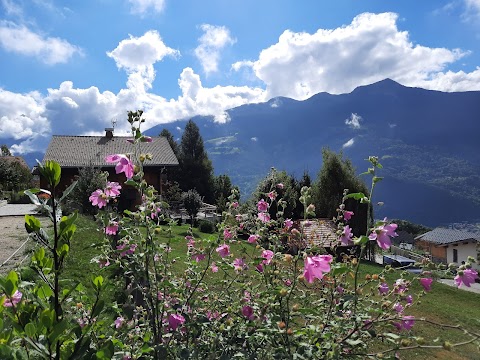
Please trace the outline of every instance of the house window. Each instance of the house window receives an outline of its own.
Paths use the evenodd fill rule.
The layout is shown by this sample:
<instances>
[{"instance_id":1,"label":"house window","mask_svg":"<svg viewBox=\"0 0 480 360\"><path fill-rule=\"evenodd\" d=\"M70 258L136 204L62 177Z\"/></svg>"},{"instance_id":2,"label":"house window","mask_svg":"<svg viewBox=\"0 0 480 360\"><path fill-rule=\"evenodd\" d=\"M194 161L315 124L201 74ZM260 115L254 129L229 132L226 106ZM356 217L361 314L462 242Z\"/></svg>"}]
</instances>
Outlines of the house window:
<instances>
[{"instance_id":1,"label":"house window","mask_svg":"<svg viewBox=\"0 0 480 360\"><path fill-rule=\"evenodd\" d=\"M453 249L453 262L457 263L458 261L458 251L457 249Z\"/></svg>"}]
</instances>

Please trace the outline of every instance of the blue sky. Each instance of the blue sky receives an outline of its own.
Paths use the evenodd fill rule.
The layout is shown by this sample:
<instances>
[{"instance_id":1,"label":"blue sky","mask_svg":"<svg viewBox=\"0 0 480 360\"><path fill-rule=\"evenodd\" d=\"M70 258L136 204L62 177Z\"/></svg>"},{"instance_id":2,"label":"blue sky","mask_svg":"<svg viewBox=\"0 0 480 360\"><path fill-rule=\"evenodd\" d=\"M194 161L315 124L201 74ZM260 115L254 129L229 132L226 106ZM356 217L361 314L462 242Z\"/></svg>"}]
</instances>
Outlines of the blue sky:
<instances>
[{"instance_id":1,"label":"blue sky","mask_svg":"<svg viewBox=\"0 0 480 360\"><path fill-rule=\"evenodd\" d=\"M228 121L227 109L244 104L266 101L275 96L285 96L301 100L323 91L339 94L352 91L355 87L372 83L389 77L405 85L450 92L480 90L480 0L411 0L397 1L375 0L302 0L209 0L69 0L0 0L0 142L14 143L11 149L18 154L44 150L52 134L99 134L116 119L116 134L127 134L126 114L127 110L144 109L147 127L197 115L212 115L216 121Z\"/></svg>"}]
</instances>

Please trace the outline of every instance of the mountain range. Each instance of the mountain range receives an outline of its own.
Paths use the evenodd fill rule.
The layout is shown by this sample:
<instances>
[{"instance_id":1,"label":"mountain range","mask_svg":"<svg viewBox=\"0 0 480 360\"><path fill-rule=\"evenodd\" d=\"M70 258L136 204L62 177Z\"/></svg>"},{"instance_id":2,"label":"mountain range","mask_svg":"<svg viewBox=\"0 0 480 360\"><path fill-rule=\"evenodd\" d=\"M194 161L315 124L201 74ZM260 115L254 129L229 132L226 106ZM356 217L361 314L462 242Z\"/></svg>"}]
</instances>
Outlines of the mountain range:
<instances>
[{"instance_id":1,"label":"mountain range","mask_svg":"<svg viewBox=\"0 0 480 360\"><path fill-rule=\"evenodd\" d=\"M300 178L306 170L314 180L322 164L321 149L327 147L350 158L359 173L365 172L369 164L364 160L371 155L378 156L383 167L379 175L385 178L375 189L374 202L384 203L375 209L375 218L400 218L430 226L460 222L480 222L480 91L447 93L403 86L391 80L387 79L370 85L359 87L350 93L337 95L319 93L304 101L278 97L263 103L244 105L227 111L229 121L222 123L214 122L213 117L199 116L192 118L198 126L216 174L228 174L234 184L239 186L244 200L253 191L259 180L266 176L271 166ZM185 119L151 128L145 133L157 136L164 127L180 138ZM367 184L371 181L366 177Z\"/></svg>"}]
</instances>

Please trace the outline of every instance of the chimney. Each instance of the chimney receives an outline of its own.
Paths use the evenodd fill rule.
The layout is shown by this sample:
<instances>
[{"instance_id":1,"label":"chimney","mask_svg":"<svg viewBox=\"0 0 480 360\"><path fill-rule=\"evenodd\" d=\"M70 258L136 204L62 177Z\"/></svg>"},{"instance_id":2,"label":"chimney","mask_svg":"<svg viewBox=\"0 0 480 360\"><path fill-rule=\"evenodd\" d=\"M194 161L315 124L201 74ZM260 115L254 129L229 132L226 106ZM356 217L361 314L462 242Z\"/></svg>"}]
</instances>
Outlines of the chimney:
<instances>
[{"instance_id":1,"label":"chimney","mask_svg":"<svg viewBox=\"0 0 480 360\"><path fill-rule=\"evenodd\" d=\"M105 137L109 139L113 138L113 134L114 128L105 128Z\"/></svg>"}]
</instances>

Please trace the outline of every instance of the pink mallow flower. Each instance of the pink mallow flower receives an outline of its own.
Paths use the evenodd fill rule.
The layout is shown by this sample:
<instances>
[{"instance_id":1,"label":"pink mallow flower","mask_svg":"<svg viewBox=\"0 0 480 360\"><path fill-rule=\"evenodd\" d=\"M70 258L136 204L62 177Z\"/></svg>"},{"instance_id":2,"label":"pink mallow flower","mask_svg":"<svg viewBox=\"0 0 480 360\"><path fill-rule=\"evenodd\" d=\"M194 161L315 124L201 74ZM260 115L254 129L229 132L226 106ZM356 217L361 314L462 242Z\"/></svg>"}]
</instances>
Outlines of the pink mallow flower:
<instances>
[{"instance_id":1,"label":"pink mallow flower","mask_svg":"<svg viewBox=\"0 0 480 360\"><path fill-rule=\"evenodd\" d=\"M233 264L235 271L239 272L245 269L246 267L246 266L245 262L243 258L236 258L233 263Z\"/></svg>"},{"instance_id":2,"label":"pink mallow flower","mask_svg":"<svg viewBox=\"0 0 480 360\"><path fill-rule=\"evenodd\" d=\"M457 287L459 287L463 284L468 287L470 287L472 283L474 283L477 278L478 280L478 273L476 270L472 269L467 269L463 270L459 270L457 274L454 279L455 283L456 283Z\"/></svg>"},{"instance_id":3,"label":"pink mallow flower","mask_svg":"<svg viewBox=\"0 0 480 360\"><path fill-rule=\"evenodd\" d=\"M274 256L274 252L270 250L266 250L262 251L261 257L265 259L262 262L263 264L268 265L270 264L272 259Z\"/></svg>"},{"instance_id":4,"label":"pink mallow flower","mask_svg":"<svg viewBox=\"0 0 480 360\"><path fill-rule=\"evenodd\" d=\"M14 294L13 294L11 298L6 298L3 305L5 307L10 307L15 306L21 301L23 294L18 290L16 290Z\"/></svg>"},{"instance_id":5,"label":"pink mallow flower","mask_svg":"<svg viewBox=\"0 0 480 360\"><path fill-rule=\"evenodd\" d=\"M214 263L216 262L212 262L211 265L211 271L214 273L218 272L218 266Z\"/></svg>"},{"instance_id":6,"label":"pink mallow flower","mask_svg":"<svg viewBox=\"0 0 480 360\"><path fill-rule=\"evenodd\" d=\"M292 220L287 218L284 222L284 226L288 229L289 229L293 226L293 222Z\"/></svg>"},{"instance_id":7,"label":"pink mallow flower","mask_svg":"<svg viewBox=\"0 0 480 360\"><path fill-rule=\"evenodd\" d=\"M395 237L399 235L395 231L397 228L397 224L388 224L384 223L384 225L381 225L374 229L372 233L368 236L370 240L376 240L379 247L385 250L390 248L391 244L390 237ZM386 222L386 219L383 220Z\"/></svg>"},{"instance_id":8,"label":"pink mallow flower","mask_svg":"<svg viewBox=\"0 0 480 360\"><path fill-rule=\"evenodd\" d=\"M206 255L204 254L198 253L200 254L194 254L191 258L197 262L199 262L205 259Z\"/></svg>"},{"instance_id":9,"label":"pink mallow flower","mask_svg":"<svg viewBox=\"0 0 480 360\"><path fill-rule=\"evenodd\" d=\"M115 221L111 221L106 227L105 230L105 234L108 235L116 235L119 227L118 224L119 223Z\"/></svg>"},{"instance_id":10,"label":"pink mallow flower","mask_svg":"<svg viewBox=\"0 0 480 360\"><path fill-rule=\"evenodd\" d=\"M330 255L319 255L315 256L309 256L305 258L304 265L304 274L303 274L308 283L313 283L315 278L319 279L323 279L323 274L330 271L330 264L334 258Z\"/></svg>"},{"instance_id":11,"label":"pink mallow flower","mask_svg":"<svg viewBox=\"0 0 480 360\"><path fill-rule=\"evenodd\" d=\"M110 263L108 259L102 259L98 261L99 267L100 268L107 267L111 264Z\"/></svg>"},{"instance_id":12,"label":"pink mallow flower","mask_svg":"<svg viewBox=\"0 0 480 360\"><path fill-rule=\"evenodd\" d=\"M350 211L344 211L344 214L343 214L345 221L349 221L354 214L354 212Z\"/></svg>"},{"instance_id":13,"label":"pink mallow flower","mask_svg":"<svg viewBox=\"0 0 480 360\"><path fill-rule=\"evenodd\" d=\"M271 219L269 214L265 212L260 212L262 213L258 213L258 220L259 218L262 222L266 222L265 223L270 221L270 219Z\"/></svg>"},{"instance_id":14,"label":"pink mallow flower","mask_svg":"<svg viewBox=\"0 0 480 360\"><path fill-rule=\"evenodd\" d=\"M261 199L257 204L257 208L259 212L264 212L268 210L268 203L263 199Z\"/></svg>"},{"instance_id":15,"label":"pink mallow flower","mask_svg":"<svg viewBox=\"0 0 480 360\"><path fill-rule=\"evenodd\" d=\"M254 314L253 308L250 306L246 305L242 307L242 315L248 319L249 320L254 320L255 317Z\"/></svg>"},{"instance_id":16,"label":"pink mallow flower","mask_svg":"<svg viewBox=\"0 0 480 360\"><path fill-rule=\"evenodd\" d=\"M89 200L92 204L93 206L97 206L100 208L101 208L107 205L108 196L100 189L98 189L94 191L89 198Z\"/></svg>"},{"instance_id":17,"label":"pink mallow flower","mask_svg":"<svg viewBox=\"0 0 480 360\"><path fill-rule=\"evenodd\" d=\"M123 324L125 320L122 316L118 316L114 322L115 323L115 327L116 329L120 328Z\"/></svg>"},{"instance_id":18,"label":"pink mallow flower","mask_svg":"<svg viewBox=\"0 0 480 360\"><path fill-rule=\"evenodd\" d=\"M431 285L433 281L433 279L431 278L420 278L419 280L425 291L427 292L431 290Z\"/></svg>"},{"instance_id":19,"label":"pink mallow flower","mask_svg":"<svg viewBox=\"0 0 480 360\"><path fill-rule=\"evenodd\" d=\"M134 173L134 166L130 159L125 155L121 154L112 154L114 155L109 155L104 159L108 163L116 163L115 169L117 174L124 172L127 178L127 179L131 179L133 177Z\"/></svg>"},{"instance_id":20,"label":"pink mallow flower","mask_svg":"<svg viewBox=\"0 0 480 360\"><path fill-rule=\"evenodd\" d=\"M352 229L348 226L350 225L346 225L344 228L342 235L340 238L342 245L346 245L345 246L353 244L352 238L353 236Z\"/></svg>"},{"instance_id":21,"label":"pink mallow flower","mask_svg":"<svg viewBox=\"0 0 480 360\"><path fill-rule=\"evenodd\" d=\"M219 255L219 256L223 258L229 255L230 253L230 246L226 244L224 244L220 246L216 249L216 251Z\"/></svg>"},{"instance_id":22,"label":"pink mallow flower","mask_svg":"<svg viewBox=\"0 0 480 360\"><path fill-rule=\"evenodd\" d=\"M110 197L115 197L120 195L120 191L121 187L118 182L107 182L107 184L104 190L105 195L109 196Z\"/></svg>"},{"instance_id":23,"label":"pink mallow flower","mask_svg":"<svg viewBox=\"0 0 480 360\"><path fill-rule=\"evenodd\" d=\"M268 197L272 200L275 200L276 196L277 198L277 193L274 191L272 191L268 193Z\"/></svg>"},{"instance_id":24,"label":"pink mallow flower","mask_svg":"<svg viewBox=\"0 0 480 360\"><path fill-rule=\"evenodd\" d=\"M168 319L169 327L174 331L180 326L184 324L185 320L185 319L182 315L178 314L171 314Z\"/></svg>"},{"instance_id":25,"label":"pink mallow flower","mask_svg":"<svg viewBox=\"0 0 480 360\"><path fill-rule=\"evenodd\" d=\"M256 243L259 238L259 236L254 234L252 235L250 235L247 241L250 243Z\"/></svg>"},{"instance_id":26,"label":"pink mallow flower","mask_svg":"<svg viewBox=\"0 0 480 360\"><path fill-rule=\"evenodd\" d=\"M233 234L228 230L230 229L226 228L224 230L223 236L224 234L224 239L227 240L232 238L233 236Z\"/></svg>"},{"instance_id":27,"label":"pink mallow flower","mask_svg":"<svg viewBox=\"0 0 480 360\"><path fill-rule=\"evenodd\" d=\"M414 326L415 320L414 316L404 316L401 322L396 322L393 324L399 331L404 330L412 330L410 329Z\"/></svg>"},{"instance_id":28,"label":"pink mallow flower","mask_svg":"<svg viewBox=\"0 0 480 360\"><path fill-rule=\"evenodd\" d=\"M279 189L283 189L284 188L284 184L283 183L279 183L275 186Z\"/></svg>"},{"instance_id":29,"label":"pink mallow flower","mask_svg":"<svg viewBox=\"0 0 480 360\"><path fill-rule=\"evenodd\" d=\"M379 293L382 295L384 295L388 293L389 292L389 288L387 283L381 283L378 287Z\"/></svg>"},{"instance_id":30,"label":"pink mallow flower","mask_svg":"<svg viewBox=\"0 0 480 360\"><path fill-rule=\"evenodd\" d=\"M400 302L399 304L398 302L393 305L393 309L398 313L402 313L404 310L403 304L402 306Z\"/></svg>"}]
</instances>

